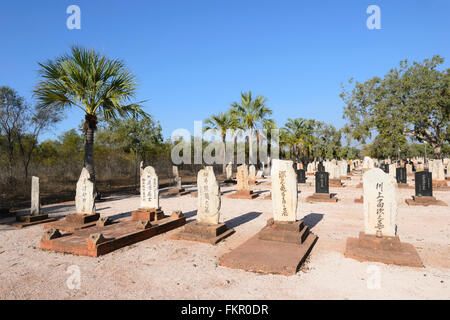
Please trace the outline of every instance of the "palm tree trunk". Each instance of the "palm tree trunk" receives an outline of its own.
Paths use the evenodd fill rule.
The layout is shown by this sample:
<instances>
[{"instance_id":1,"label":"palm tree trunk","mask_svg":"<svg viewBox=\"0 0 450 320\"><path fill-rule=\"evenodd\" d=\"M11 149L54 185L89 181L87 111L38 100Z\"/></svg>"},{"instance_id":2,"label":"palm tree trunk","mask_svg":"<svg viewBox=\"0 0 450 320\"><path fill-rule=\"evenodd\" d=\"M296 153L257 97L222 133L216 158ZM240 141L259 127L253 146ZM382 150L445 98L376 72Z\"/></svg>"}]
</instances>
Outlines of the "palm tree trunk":
<instances>
[{"instance_id":1,"label":"palm tree trunk","mask_svg":"<svg viewBox=\"0 0 450 320\"><path fill-rule=\"evenodd\" d=\"M84 131L85 135L85 143L84 162L84 166L88 171L90 175L90 179L94 184L94 189L96 194L98 193L96 187L96 182L94 162L94 137L95 131L97 127L97 120L96 116L91 115L87 114L85 117Z\"/></svg>"},{"instance_id":2,"label":"palm tree trunk","mask_svg":"<svg viewBox=\"0 0 450 320\"><path fill-rule=\"evenodd\" d=\"M251 127L249 127L249 140L248 138L249 144L249 164L253 164L252 163L251 161L254 159L252 159L253 149L252 140L253 128Z\"/></svg>"},{"instance_id":3,"label":"palm tree trunk","mask_svg":"<svg viewBox=\"0 0 450 320\"><path fill-rule=\"evenodd\" d=\"M226 175L226 134L222 134L222 142L223 146L222 150L223 156L222 155L223 163L223 174Z\"/></svg>"}]
</instances>

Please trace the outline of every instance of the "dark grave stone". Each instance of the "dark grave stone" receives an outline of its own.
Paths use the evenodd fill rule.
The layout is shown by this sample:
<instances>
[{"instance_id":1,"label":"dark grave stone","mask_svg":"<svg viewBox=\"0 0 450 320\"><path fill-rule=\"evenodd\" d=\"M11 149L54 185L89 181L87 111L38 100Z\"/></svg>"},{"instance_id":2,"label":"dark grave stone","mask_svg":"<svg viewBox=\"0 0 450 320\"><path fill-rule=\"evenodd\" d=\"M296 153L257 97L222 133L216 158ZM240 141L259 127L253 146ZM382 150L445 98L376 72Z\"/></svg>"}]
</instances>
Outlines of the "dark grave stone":
<instances>
[{"instance_id":1,"label":"dark grave stone","mask_svg":"<svg viewBox=\"0 0 450 320\"><path fill-rule=\"evenodd\" d=\"M426 171L422 171L420 172L416 172L415 175L415 195L418 196L432 196L432 173Z\"/></svg>"},{"instance_id":2,"label":"dark grave stone","mask_svg":"<svg viewBox=\"0 0 450 320\"><path fill-rule=\"evenodd\" d=\"M406 168L396 168L396 177L397 183L401 183L406 184L407 182Z\"/></svg>"},{"instance_id":3,"label":"dark grave stone","mask_svg":"<svg viewBox=\"0 0 450 320\"><path fill-rule=\"evenodd\" d=\"M300 183L306 183L306 173L304 169L298 169L300 170L296 170L297 176L297 182Z\"/></svg>"},{"instance_id":4,"label":"dark grave stone","mask_svg":"<svg viewBox=\"0 0 450 320\"><path fill-rule=\"evenodd\" d=\"M315 192L318 193L325 193L325 194L329 193L329 173L324 171L317 171L315 177Z\"/></svg>"}]
</instances>

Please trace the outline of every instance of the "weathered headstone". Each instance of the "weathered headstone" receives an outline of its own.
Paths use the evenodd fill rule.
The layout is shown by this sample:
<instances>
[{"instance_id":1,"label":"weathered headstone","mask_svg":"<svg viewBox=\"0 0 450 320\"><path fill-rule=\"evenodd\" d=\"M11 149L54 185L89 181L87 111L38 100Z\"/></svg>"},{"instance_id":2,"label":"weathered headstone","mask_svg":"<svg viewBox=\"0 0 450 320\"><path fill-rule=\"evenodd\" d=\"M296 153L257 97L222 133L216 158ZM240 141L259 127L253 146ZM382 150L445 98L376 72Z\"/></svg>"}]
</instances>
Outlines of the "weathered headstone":
<instances>
[{"instance_id":1,"label":"weathered headstone","mask_svg":"<svg viewBox=\"0 0 450 320\"><path fill-rule=\"evenodd\" d=\"M151 166L146 166L142 171L140 181L140 208L144 209L159 209L159 180L154 168Z\"/></svg>"},{"instance_id":2,"label":"weathered headstone","mask_svg":"<svg viewBox=\"0 0 450 320\"><path fill-rule=\"evenodd\" d=\"M95 192L94 183L95 182L91 181L89 171L85 168L83 168L76 187L76 195L75 199L76 211L79 214L95 214Z\"/></svg>"},{"instance_id":3,"label":"weathered headstone","mask_svg":"<svg viewBox=\"0 0 450 320\"><path fill-rule=\"evenodd\" d=\"M398 190L395 178L387 174L377 167L368 171L363 174L364 202L364 213L365 231L360 233L359 238L348 238L344 255L349 258L351 258L361 261L373 261L399 265L403 265L415 267L422 267L423 265L415 249L411 244L401 243L397 233L397 212Z\"/></svg>"},{"instance_id":4,"label":"weathered headstone","mask_svg":"<svg viewBox=\"0 0 450 320\"><path fill-rule=\"evenodd\" d=\"M296 173L297 175L297 182L300 183L306 183L306 174L305 170L301 169L299 169L299 171L298 169Z\"/></svg>"},{"instance_id":5,"label":"weathered headstone","mask_svg":"<svg viewBox=\"0 0 450 320\"><path fill-rule=\"evenodd\" d=\"M272 183L272 200L274 219L276 221L296 221L296 215L298 196L298 191L296 174L292 165L293 161L274 159L273 162L271 171Z\"/></svg>"},{"instance_id":6,"label":"weathered headstone","mask_svg":"<svg viewBox=\"0 0 450 320\"><path fill-rule=\"evenodd\" d=\"M31 205L30 214L34 216L39 214L41 213L40 202L40 195L39 182L39 178L34 176L32 178L31 201Z\"/></svg>"},{"instance_id":7,"label":"weathered headstone","mask_svg":"<svg viewBox=\"0 0 450 320\"><path fill-rule=\"evenodd\" d=\"M207 166L206 168L199 171L197 176L198 196L198 202L197 221L190 223L185 226L184 230L172 237L174 239L179 239L197 241L215 244L235 232L233 229L228 229L225 223L219 223L219 219L221 204L221 197L220 186L215 176L214 171L212 166Z\"/></svg>"},{"instance_id":8,"label":"weathered headstone","mask_svg":"<svg viewBox=\"0 0 450 320\"><path fill-rule=\"evenodd\" d=\"M249 182L248 169L246 164L243 164L237 168L237 172L236 176L237 182L237 191L234 193L228 196L229 198L246 199L252 199L258 197L258 194L254 193L250 189Z\"/></svg>"},{"instance_id":9,"label":"weathered headstone","mask_svg":"<svg viewBox=\"0 0 450 320\"><path fill-rule=\"evenodd\" d=\"M209 166L199 171L197 176L198 198L198 202L197 221L202 223L215 224L219 224L219 215L221 204L220 191L220 187L218 182L214 174L213 167Z\"/></svg>"},{"instance_id":10,"label":"weathered headstone","mask_svg":"<svg viewBox=\"0 0 450 320\"><path fill-rule=\"evenodd\" d=\"M226 178L227 180L231 180L232 178L232 165L230 162L226 167Z\"/></svg>"},{"instance_id":11,"label":"weathered headstone","mask_svg":"<svg viewBox=\"0 0 450 320\"><path fill-rule=\"evenodd\" d=\"M396 180L391 176L385 174L382 170L375 168L364 173L363 178L364 202L365 233L368 234L382 236L396 236L397 220L397 212L398 190Z\"/></svg>"},{"instance_id":12,"label":"weathered headstone","mask_svg":"<svg viewBox=\"0 0 450 320\"><path fill-rule=\"evenodd\" d=\"M254 165L250 165L249 168L249 184L255 184L256 182L256 169Z\"/></svg>"}]
</instances>

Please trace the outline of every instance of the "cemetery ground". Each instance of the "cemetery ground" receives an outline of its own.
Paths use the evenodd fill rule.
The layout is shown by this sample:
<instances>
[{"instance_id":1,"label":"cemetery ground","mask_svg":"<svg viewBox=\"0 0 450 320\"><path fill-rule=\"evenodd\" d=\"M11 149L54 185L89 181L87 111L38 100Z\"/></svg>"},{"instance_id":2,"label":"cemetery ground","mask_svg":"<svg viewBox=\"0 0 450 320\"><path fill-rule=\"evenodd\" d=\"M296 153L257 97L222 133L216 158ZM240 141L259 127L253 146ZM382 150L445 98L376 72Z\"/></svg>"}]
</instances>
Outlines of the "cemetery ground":
<instances>
[{"instance_id":1,"label":"cemetery ground","mask_svg":"<svg viewBox=\"0 0 450 320\"><path fill-rule=\"evenodd\" d=\"M221 220L237 232L215 246L204 243L170 239L172 235L181 230L176 229L97 258L44 251L39 248L39 242L44 231L42 224L23 229L17 229L4 224L0 225L0 284L0 299L450 299L450 224L449 207L432 206L424 207L408 207L404 200L414 195L414 189L399 189L398 234L402 242L411 243L417 250L424 264L424 268L417 268L358 261L343 257L347 237L355 237L364 230L363 205L353 202L362 195L362 188L354 188L360 181L360 176L353 176L345 188L330 187L330 193L337 193L338 203L306 203L305 198L314 192L314 187L301 184L297 213L319 238L307 260L296 275L290 276L259 274L219 266L219 257L240 245L262 229L272 215L272 201L263 199L270 191L270 185L262 183L251 188L262 196L252 200L230 199L225 196L235 190L235 186L222 186ZM99 214L113 218L125 217L139 207L139 195L112 195L96 205ZM179 209L186 215L188 223L196 219L197 198L186 195L179 197L165 197L166 188L161 190L160 205L166 214ZM76 211L73 201L43 206L43 212L53 216L61 216ZM81 280L79 289L69 289L70 274L66 270L74 265L80 269ZM450 192L434 190L432 195L450 205ZM379 271L379 288L370 286L375 270ZM196 191L195 185L186 185L187 190Z\"/></svg>"}]
</instances>

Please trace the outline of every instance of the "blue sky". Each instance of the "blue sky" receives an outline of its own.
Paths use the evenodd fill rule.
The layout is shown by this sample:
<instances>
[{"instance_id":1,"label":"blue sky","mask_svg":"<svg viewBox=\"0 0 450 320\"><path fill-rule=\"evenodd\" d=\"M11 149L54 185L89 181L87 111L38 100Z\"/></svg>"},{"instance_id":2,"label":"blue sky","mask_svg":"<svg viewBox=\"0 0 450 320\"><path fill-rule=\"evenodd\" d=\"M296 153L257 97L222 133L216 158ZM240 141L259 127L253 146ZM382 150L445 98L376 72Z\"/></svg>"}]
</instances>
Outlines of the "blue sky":
<instances>
[{"instance_id":1,"label":"blue sky","mask_svg":"<svg viewBox=\"0 0 450 320\"><path fill-rule=\"evenodd\" d=\"M343 103L339 97L341 83L352 77L361 81L376 75L383 75L403 59L420 61L437 53L446 59L445 67L449 67L450 0L345 1L221 0L131 0L127 1L107 0L68 1L62 0L20 1L2 0L0 15L0 85L10 85L33 104L32 91L37 81L37 63L67 52L72 44L95 48L111 57L124 59L139 81L138 100L148 100L145 109L161 122L165 138L178 128L185 128L193 132L193 121L205 119L212 114L227 110L231 102L239 99L240 92L249 90L267 97L278 125L283 125L287 119L297 117L312 118L334 124L338 129L346 122L342 118ZM52 138L64 131L79 126L83 115L74 108L67 113L66 119L42 138ZM370 30L366 27L367 7L373 3L381 8L381 30ZM74 3L81 8L81 30L68 30L66 8Z\"/></svg>"}]
</instances>

